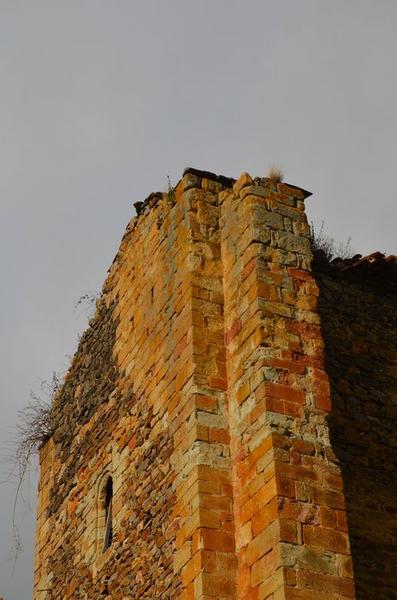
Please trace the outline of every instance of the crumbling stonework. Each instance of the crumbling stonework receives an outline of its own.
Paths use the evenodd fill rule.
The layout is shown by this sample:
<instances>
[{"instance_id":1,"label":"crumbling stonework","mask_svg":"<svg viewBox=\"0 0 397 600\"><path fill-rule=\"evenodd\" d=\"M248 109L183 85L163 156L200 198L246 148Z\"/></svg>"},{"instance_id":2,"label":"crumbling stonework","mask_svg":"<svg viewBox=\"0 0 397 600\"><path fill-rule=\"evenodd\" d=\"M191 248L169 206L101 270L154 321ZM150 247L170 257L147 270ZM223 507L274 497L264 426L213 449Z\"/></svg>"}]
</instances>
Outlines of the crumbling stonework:
<instances>
[{"instance_id":1,"label":"crumbling stonework","mask_svg":"<svg viewBox=\"0 0 397 600\"><path fill-rule=\"evenodd\" d=\"M348 298L338 314L335 299L341 284L329 273L311 273L312 256L303 200L310 194L296 187L243 174L237 181L188 168L175 190L150 195L145 202L136 204L138 215L130 222L108 276L95 315L83 337L53 409L54 434L41 450L34 600L56 600L110 598L117 600L158 599L204 600L345 600L370 598L383 576L382 598L391 598L396 552L391 521L385 517L397 507L391 490L382 496L387 505L379 509L368 499L356 500L357 488L364 474L368 493L374 490L372 470L382 479L390 467L381 467L382 451L391 455L396 443L382 441L382 418L387 415L391 433L395 407L396 342L390 330L387 368L374 376L374 366L363 357L367 348L379 367L385 356L379 345L380 324L374 325L370 299L363 290L363 306L350 311ZM375 417L375 422L356 417L351 427L349 411L357 409L352 390L358 381L362 413ZM387 319L396 325L395 296L389 295ZM358 321L362 313L373 328L370 336L364 336L365 324ZM112 505L105 503L107 481L112 480ZM388 536L387 548L381 548L380 522ZM356 594L352 566L351 545L357 577ZM366 538L378 547L364 552ZM367 529L364 521L373 514L375 522ZM354 353L354 367L345 366ZM346 337L337 333L342 326Z\"/></svg>"}]
</instances>

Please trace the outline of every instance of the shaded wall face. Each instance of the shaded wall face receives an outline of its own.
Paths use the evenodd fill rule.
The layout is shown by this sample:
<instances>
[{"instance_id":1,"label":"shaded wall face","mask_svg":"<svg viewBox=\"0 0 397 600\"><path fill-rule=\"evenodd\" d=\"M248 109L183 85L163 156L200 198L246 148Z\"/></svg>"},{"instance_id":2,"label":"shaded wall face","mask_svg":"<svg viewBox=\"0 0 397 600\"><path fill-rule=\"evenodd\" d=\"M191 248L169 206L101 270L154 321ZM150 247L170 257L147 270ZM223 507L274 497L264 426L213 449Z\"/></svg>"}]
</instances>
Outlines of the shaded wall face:
<instances>
[{"instance_id":1,"label":"shaded wall face","mask_svg":"<svg viewBox=\"0 0 397 600\"><path fill-rule=\"evenodd\" d=\"M331 437L334 450L341 463L345 492L357 598L361 600L371 598L386 599L397 598L397 342L397 294L378 287L324 274L316 274L320 291L319 308L325 344L327 374L330 378L332 391L332 412L330 418Z\"/></svg>"}]
</instances>

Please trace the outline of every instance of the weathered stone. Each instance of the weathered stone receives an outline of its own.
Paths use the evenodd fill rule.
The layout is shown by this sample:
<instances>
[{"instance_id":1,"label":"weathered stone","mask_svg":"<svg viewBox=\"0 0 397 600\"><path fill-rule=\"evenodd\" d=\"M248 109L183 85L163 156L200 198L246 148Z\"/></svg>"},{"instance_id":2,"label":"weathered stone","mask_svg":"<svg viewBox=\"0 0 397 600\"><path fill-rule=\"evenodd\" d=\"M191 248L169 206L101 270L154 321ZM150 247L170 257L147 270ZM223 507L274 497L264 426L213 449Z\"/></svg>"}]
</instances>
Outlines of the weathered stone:
<instances>
[{"instance_id":1,"label":"weathered stone","mask_svg":"<svg viewBox=\"0 0 397 600\"><path fill-rule=\"evenodd\" d=\"M368 288L339 274L309 272L312 257L303 202L308 192L244 173L236 180L189 168L174 190L149 196L138 208L140 216L130 222L103 289L95 315L81 341L63 385L54 399L52 412L53 434L42 447L37 529L34 600L114 599L227 600L354 598L351 545L358 598L391 598L396 586L394 527L397 491L393 474L396 469L395 396L397 369L395 292Z\"/></svg>"},{"instance_id":2,"label":"weathered stone","mask_svg":"<svg viewBox=\"0 0 397 600\"><path fill-rule=\"evenodd\" d=\"M234 185L233 188L236 193L238 193L245 187L253 184L253 180L251 176L247 173L243 172L237 180Z\"/></svg>"}]
</instances>

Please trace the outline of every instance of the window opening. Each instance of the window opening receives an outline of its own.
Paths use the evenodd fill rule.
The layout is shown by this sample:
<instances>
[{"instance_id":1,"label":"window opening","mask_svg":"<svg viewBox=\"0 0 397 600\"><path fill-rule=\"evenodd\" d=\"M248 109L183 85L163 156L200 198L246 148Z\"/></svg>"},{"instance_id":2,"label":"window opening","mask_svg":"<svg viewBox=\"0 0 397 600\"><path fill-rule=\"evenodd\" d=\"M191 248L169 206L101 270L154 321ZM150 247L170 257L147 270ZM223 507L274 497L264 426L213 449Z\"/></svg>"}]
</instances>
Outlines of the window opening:
<instances>
[{"instance_id":1,"label":"window opening","mask_svg":"<svg viewBox=\"0 0 397 600\"><path fill-rule=\"evenodd\" d=\"M113 484L112 479L113 478L109 477L106 483L105 490L105 498L104 502L105 516L105 525L103 545L103 552L111 546L113 537L112 511L113 489Z\"/></svg>"}]
</instances>

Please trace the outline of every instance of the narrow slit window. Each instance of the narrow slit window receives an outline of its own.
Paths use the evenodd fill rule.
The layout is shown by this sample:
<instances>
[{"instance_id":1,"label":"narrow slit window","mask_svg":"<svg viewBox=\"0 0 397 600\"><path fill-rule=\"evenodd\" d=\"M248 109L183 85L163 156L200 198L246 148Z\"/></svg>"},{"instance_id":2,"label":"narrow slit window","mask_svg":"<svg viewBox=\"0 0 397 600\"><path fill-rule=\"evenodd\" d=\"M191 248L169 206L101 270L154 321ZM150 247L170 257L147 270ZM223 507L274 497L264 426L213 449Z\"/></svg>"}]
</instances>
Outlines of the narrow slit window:
<instances>
[{"instance_id":1,"label":"narrow slit window","mask_svg":"<svg viewBox=\"0 0 397 600\"><path fill-rule=\"evenodd\" d=\"M103 543L103 547L102 551L105 552L105 550L111 546L113 537L112 509L113 491L113 484L112 479L113 478L109 477L106 483L105 492L104 506L105 512L105 525Z\"/></svg>"}]
</instances>

